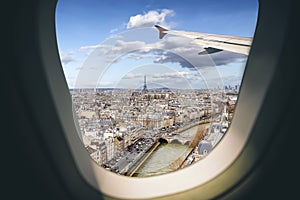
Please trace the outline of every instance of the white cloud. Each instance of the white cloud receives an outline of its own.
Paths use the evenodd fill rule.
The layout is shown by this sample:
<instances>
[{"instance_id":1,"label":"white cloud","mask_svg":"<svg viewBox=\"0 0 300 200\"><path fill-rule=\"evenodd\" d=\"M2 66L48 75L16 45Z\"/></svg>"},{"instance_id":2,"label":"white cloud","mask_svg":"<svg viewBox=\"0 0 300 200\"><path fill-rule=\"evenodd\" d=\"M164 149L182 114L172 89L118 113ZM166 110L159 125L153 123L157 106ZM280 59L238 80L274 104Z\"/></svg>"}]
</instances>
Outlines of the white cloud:
<instances>
[{"instance_id":1,"label":"white cloud","mask_svg":"<svg viewBox=\"0 0 300 200\"><path fill-rule=\"evenodd\" d=\"M99 48L103 45L92 45L88 46L84 46L80 47L79 51L80 49L81 51L84 50L93 50L97 48Z\"/></svg>"},{"instance_id":2,"label":"white cloud","mask_svg":"<svg viewBox=\"0 0 300 200\"><path fill-rule=\"evenodd\" d=\"M130 41L116 40L114 44L112 45L104 44L89 46L84 46L79 49L82 50L87 50L91 56L93 54L92 53L97 56L99 56L107 62L110 63L114 62L118 62L125 58L124 55L128 55L130 58L135 59L141 59L146 57L145 53L147 53L158 47L156 43L148 44L142 41Z\"/></svg>"},{"instance_id":3,"label":"white cloud","mask_svg":"<svg viewBox=\"0 0 300 200\"><path fill-rule=\"evenodd\" d=\"M164 26L165 27L170 28L170 24L167 24L166 21L166 17L171 17L175 15L175 12L172 10L166 9L162 9L164 10L158 11L152 10L142 15L143 14L138 14L134 16L131 16L128 23L127 24L127 29L137 28L144 27L151 27L156 24L160 24Z\"/></svg>"},{"instance_id":4,"label":"white cloud","mask_svg":"<svg viewBox=\"0 0 300 200\"><path fill-rule=\"evenodd\" d=\"M180 71L178 72L171 72L159 74L155 74L151 77L154 79L172 79L173 81L179 78L179 79L181 78L185 78L186 76L192 74L189 72Z\"/></svg>"},{"instance_id":5,"label":"white cloud","mask_svg":"<svg viewBox=\"0 0 300 200\"><path fill-rule=\"evenodd\" d=\"M246 56L226 51L221 51L223 52L213 54L205 55L198 55L198 53L202 51L203 47L185 38L179 37L168 37L160 44L160 49L167 51L161 51L156 55L158 55L157 59L153 62L162 64L167 63L179 63L182 67L187 68L200 68L213 66L226 65L226 64L238 61L242 63L246 60Z\"/></svg>"},{"instance_id":6,"label":"white cloud","mask_svg":"<svg viewBox=\"0 0 300 200\"><path fill-rule=\"evenodd\" d=\"M119 29L117 28L112 29L110 30L110 34L117 32Z\"/></svg>"},{"instance_id":7,"label":"white cloud","mask_svg":"<svg viewBox=\"0 0 300 200\"><path fill-rule=\"evenodd\" d=\"M140 49L146 46L145 42L141 41L133 41L127 42L122 40L118 40L112 45L102 44L98 45L84 46L80 47L80 50L94 50L96 49L105 55L120 55L124 53Z\"/></svg>"},{"instance_id":8,"label":"white cloud","mask_svg":"<svg viewBox=\"0 0 300 200\"><path fill-rule=\"evenodd\" d=\"M61 62L65 65L71 62L77 61L76 60L73 52L69 52L67 53L63 53L61 56Z\"/></svg>"},{"instance_id":9,"label":"white cloud","mask_svg":"<svg viewBox=\"0 0 300 200\"><path fill-rule=\"evenodd\" d=\"M204 49L200 46L192 41L194 40L185 37L173 36L166 37L165 39L150 43L144 42L147 41L136 40L132 41L136 33L132 29L131 32L126 32L125 37L123 35L117 36L111 40L102 44L91 46L84 46L79 49L82 50L87 50L91 52L95 49L95 53L91 54L95 57L99 57L107 63L117 63L124 59L133 59L137 60L146 59L153 59L153 63L165 64L166 63L178 63L181 67L195 70L206 67L225 65L240 60L245 61L245 56L224 51L224 52L206 55L197 55Z\"/></svg>"},{"instance_id":10,"label":"white cloud","mask_svg":"<svg viewBox=\"0 0 300 200\"><path fill-rule=\"evenodd\" d=\"M144 74L138 73L128 73L122 78L125 79L129 79L140 78L144 76Z\"/></svg>"}]
</instances>

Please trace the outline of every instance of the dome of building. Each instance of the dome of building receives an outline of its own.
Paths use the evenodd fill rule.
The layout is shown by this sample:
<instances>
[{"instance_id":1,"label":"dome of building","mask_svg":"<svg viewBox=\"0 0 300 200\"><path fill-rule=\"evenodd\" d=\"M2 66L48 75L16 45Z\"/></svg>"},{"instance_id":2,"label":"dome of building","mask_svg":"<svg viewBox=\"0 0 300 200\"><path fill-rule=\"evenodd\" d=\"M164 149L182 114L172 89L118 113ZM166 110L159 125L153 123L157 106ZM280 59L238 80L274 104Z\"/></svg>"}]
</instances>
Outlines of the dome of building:
<instances>
[{"instance_id":1,"label":"dome of building","mask_svg":"<svg viewBox=\"0 0 300 200\"><path fill-rule=\"evenodd\" d=\"M199 143L198 148L198 154L201 155L205 155L209 153L212 149L212 145L211 142L204 140L203 140Z\"/></svg>"}]
</instances>

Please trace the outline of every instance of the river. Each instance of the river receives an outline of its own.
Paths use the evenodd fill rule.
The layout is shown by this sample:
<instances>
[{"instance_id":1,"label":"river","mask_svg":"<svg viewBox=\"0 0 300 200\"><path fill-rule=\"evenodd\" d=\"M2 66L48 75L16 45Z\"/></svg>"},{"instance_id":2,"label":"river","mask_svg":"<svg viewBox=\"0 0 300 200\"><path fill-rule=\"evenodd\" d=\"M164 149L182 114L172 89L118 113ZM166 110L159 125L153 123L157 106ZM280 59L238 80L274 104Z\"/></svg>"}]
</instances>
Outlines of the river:
<instances>
[{"instance_id":1,"label":"river","mask_svg":"<svg viewBox=\"0 0 300 200\"><path fill-rule=\"evenodd\" d=\"M193 149L186 145L167 143L161 143L157 148L152 154L143 164L136 172L134 175L136 177L146 177L150 176L159 175L171 172L177 169L182 162L192 150ZM179 134L185 137L190 137L192 138L196 133L199 126L195 126L191 128L184 131L180 133ZM205 128L206 128L210 125L208 124L199 125Z\"/></svg>"}]
</instances>

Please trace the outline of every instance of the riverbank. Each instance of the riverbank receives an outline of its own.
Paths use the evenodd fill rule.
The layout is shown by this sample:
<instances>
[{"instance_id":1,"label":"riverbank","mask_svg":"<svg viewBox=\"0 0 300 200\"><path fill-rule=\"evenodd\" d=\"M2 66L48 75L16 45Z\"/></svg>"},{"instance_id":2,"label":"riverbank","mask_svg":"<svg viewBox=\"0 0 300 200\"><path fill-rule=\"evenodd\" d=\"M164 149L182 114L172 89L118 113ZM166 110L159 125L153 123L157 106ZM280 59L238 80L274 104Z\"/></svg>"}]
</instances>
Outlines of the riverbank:
<instances>
[{"instance_id":1,"label":"riverbank","mask_svg":"<svg viewBox=\"0 0 300 200\"><path fill-rule=\"evenodd\" d=\"M137 165L133 165L131 169L129 170L128 175L130 177L132 177L136 172L142 165L151 155L157 148L160 144L160 142L156 142L151 148L148 153L147 153L141 158L139 160L136 164Z\"/></svg>"}]
</instances>

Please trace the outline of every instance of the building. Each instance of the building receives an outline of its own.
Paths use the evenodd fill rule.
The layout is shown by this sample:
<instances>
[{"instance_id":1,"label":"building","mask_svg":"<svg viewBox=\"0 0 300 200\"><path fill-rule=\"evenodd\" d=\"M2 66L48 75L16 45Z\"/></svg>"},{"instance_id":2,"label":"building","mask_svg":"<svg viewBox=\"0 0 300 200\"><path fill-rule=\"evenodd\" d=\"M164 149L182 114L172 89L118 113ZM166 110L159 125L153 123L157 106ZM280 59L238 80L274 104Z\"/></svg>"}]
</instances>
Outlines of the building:
<instances>
[{"instance_id":1,"label":"building","mask_svg":"<svg viewBox=\"0 0 300 200\"><path fill-rule=\"evenodd\" d=\"M99 144L99 164L102 165L100 164L105 164L107 161L107 148L105 142L106 141L101 141Z\"/></svg>"},{"instance_id":2,"label":"building","mask_svg":"<svg viewBox=\"0 0 300 200\"><path fill-rule=\"evenodd\" d=\"M125 143L123 138L119 136L115 136L114 139L114 156L116 157L122 155L124 152L125 147Z\"/></svg>"},{"instance_id":3,"label":"building","mask_svg":"<svg viewBox=\"0 0 300 200\"><path fill-rule=\"evenodd\" d=\"M106 151L107 158L107 162L108 162L112 159L114 158L114 141L113 137L109 137L105 139Z\"/></svg>"}]
</instances>

